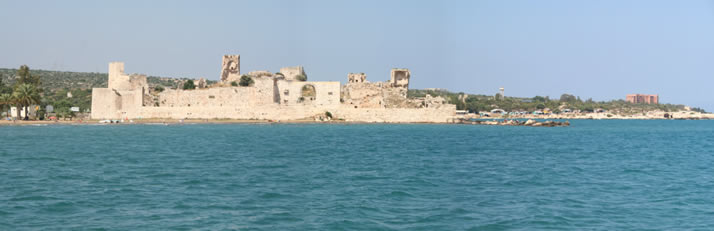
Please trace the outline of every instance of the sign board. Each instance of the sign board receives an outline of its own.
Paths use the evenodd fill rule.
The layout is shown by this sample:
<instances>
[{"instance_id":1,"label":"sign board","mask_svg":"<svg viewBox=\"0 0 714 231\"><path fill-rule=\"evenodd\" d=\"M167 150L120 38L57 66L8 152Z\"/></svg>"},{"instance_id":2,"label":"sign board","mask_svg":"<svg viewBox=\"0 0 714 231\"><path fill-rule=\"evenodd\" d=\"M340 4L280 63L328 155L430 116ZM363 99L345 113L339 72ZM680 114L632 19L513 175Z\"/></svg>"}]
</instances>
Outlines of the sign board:
<instances>
[{"instance_id":1,"label":"sign board","mask_svg":"<svg viewBox=\"0 0 714 231\"><path fill-rule=\"evenodd\" d=\"M72 107L71 106L70 111L75 112L79 112L79 107Z\"/></svg>"}]
</instances>

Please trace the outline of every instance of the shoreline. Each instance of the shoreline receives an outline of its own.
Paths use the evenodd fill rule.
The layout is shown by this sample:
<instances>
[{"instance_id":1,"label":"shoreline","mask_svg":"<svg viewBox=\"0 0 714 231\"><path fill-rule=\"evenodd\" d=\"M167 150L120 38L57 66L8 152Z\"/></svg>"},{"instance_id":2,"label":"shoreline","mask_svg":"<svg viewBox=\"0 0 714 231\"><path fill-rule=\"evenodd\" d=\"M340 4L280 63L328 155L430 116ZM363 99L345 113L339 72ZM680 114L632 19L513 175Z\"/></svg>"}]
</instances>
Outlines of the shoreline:
<instances>
[{"instance_id":1,"label":"shoreline","mask_svg":"<svg viewBox=\"0 0 714 231\"><path fill-rule=\"evenodd\" d=\"M655 111L646 113L625 115L619 114L613 114L605 112L601 113L564 114L538 115L534 115L530 114L526 115L495 115L490 117L474 115L465 115L464 119L551 119L549 120L557 119L568 120L579 119L590 120L588 119L597 120L609 119L622 120L703 120L714 119L714 114L710 113L701 113L688 111L670 112ZM672 116L666 119L665 115Z\"/></svg>"},{"instance_id":2,"label":"shoreline","mask_svg":"<svg viewBox=\"0 0 714 231\"><path fill-rule=\"evenodd\" d=\"M312 119L290 120L283 120L279 121L271 120L226 119L140 119L125 121L118 123L99 123L103 120L89 119L91 120L18 120L14 121L0 120L0 126L46 125L140 125L138 124L159 125L194 124L459 124L458 122L446 122L442 123L428 122L402 123L380 122L347 121L341 120L319 121ZM608 117L606 116L557 116L553 115L541 116L505 116L483 117L462 117L463 119L488 120L526 120L530 119L541 120L709 120L714 119L714 114L710 115L694 117L682 117L670 119L638 116L639 117L615 116ZM455 117L455 121L459 119Z\"/></svg>"}]
</instances>

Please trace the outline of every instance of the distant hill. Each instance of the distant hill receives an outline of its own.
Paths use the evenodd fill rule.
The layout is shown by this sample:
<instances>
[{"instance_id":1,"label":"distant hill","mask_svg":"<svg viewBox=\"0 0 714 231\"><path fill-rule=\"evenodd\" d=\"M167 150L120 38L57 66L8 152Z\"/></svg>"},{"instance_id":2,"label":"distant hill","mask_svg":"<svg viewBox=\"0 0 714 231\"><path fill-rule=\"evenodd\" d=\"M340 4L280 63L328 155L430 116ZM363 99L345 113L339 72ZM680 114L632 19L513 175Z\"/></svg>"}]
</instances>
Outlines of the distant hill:
<instances>
[{"instance_id":1,"label":"distant hill","mask_svg":"<svg viewBox=\"0 0 714 231\"><path fill-rule=\"evenodd\" d=\"M46 90L53 91L61 89L65 90L72 89L86 89L107 87L108 73L84 72L50 71L46 70L31 70L31 74L35 76L40 76L42 84L42 88ZM179 83L188 79L189 78L173 78L152 76L148 76L147 81L151 87L159 85L168 88L175 88ZM11 85L15 82L17 69L0 68L0 79L7 85ZM216 81L207 81L210 83L214 83Z\"/></svg>"}]
</instances>

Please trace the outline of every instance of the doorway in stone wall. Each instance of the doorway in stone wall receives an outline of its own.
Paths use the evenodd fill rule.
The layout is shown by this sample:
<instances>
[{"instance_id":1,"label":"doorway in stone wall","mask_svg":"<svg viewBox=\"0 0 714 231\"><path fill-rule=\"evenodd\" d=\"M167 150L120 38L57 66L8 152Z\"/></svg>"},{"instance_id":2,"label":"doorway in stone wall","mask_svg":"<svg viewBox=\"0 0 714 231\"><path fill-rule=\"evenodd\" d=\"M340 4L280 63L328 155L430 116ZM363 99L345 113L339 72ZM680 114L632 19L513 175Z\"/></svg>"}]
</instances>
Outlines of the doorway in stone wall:
<instances>
[{"instance_id":1,"label":"doorway in stone wall","mask_svg":"<svg viewBox=\"0 0 714 231\"><path fill-rule=\"evenodd\" d=\"M316 91L314 86L310 84L307 84L303 86L301 90L301 97L302 101L314 101L316 97Z\"/></svg>"}]
</instances>

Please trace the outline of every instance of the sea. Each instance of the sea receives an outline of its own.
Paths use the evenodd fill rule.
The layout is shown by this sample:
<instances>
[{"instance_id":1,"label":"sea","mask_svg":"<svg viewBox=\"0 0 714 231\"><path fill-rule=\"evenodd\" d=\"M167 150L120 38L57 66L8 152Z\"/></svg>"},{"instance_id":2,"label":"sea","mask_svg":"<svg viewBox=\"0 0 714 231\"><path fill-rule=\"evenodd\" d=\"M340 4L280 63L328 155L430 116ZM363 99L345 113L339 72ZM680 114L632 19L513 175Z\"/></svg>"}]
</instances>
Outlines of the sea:
<instances>
[{"instance_id":1,"label":"sea","mask_svg":"<svg viewBox=\"0 0 714 231\"><path fill-rule=\"evenodd\" d=\"M181 124L0 126L0 230L710 230L714 229L714 121L648 120L573 120L569 127L528 127L440 124Z\"/></svg>"}]
</instances>

